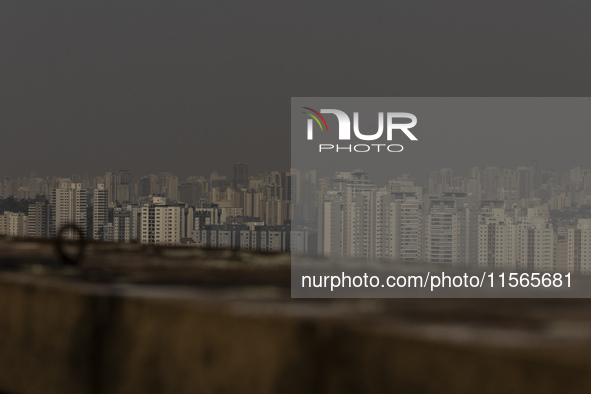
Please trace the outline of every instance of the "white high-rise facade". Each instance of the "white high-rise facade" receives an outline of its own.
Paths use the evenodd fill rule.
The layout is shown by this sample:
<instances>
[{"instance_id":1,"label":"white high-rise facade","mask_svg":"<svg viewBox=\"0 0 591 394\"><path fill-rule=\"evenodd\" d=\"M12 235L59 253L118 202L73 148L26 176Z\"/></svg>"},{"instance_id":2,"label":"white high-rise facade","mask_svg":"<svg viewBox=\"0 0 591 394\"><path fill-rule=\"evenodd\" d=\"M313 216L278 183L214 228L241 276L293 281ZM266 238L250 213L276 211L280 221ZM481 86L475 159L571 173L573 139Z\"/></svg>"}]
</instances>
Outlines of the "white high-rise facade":
<instances>
[{"instance_id":1,"label":"white high-rise facade","mask_svg":"<svg viewBox=\"0 0 591 394\"><path fill-rule=\"evenodd\" d=\"M27 236L28 230L28 217L24 213L16 212L11 212L7 211L0 215L0 235L5 235L17 237L22 237Z\"/></svg>"},{"instance_id":2,"label":"white high-rise facade","mask_svg":"<svg viewBox=\"0 0 591 394\"><path fill-rule=\"evenodd\" d=\"M375 231L376 237L374 254L377 259L410 262L421 262L423 249L422 241L423 227L423 219L422 200L418 199L414 192L391 192L384 188L376 192L376 198Z\"/></svg>"},{"instance_id":3,"label":"white high-rise facade","mask_svg":"<svg viewBox=\"0 0 591 394\"><path fill-rule=\"evenodd\" d=\"M87 190L82 188L82 184L61 181L58 188L52 189L50 202L52 219L50 223L50 236L56 236L60 229L67 224L74 224L78 226L84 235L86 235L87 227ZM69 231L62 235L70 239L78 239L78 234L74 231Z\"/></svg>"},{"instance_id":4,"label":"white high-rise facade","mask_svg":"<svg viewBox=\"0 0 591 394\"><path fill-rule=\"evenodd\" d=\"M49 237L50 221L50 206L44 196L34 203L29 205L28 210L28 236L33 237Z\"/></svg>"},{"instance_id":5,"label":"white high-rise facade","mask_svg":"<svg viewBox=\"0 0 591 394\"><path fill-rule=\"evenodd\" d=\"M567 253L567 263L568 271L578 274L587 274L591 273L591 219L579 219L578 221L577 228L568 229L567 242L568 246Z\"/></svg>"},{"instance_id":6,"label":"white high-rise facade","mask_svg":"<svg viewBox=\"0 0 591 394\"><path fill-rule=\"evenodd\" d=\"M344 241L343 237L344 233L343 229L344 221L344 202L343 193L338 191L328 191L325 196L320 207L321 208L319 222L319 232L322 237L321 246L321 253L326 256L344 256Z\"/></svg>"},{"instance_id":7,"label":"white high-rise facade","mask_svg":"<svg viewBox=\"0 0 591 394\"><path fill-rule=\"evenodd\" d=\"M344 255L348 257L366 259L375 257L375 243L376 239L375 232L376 185L369 177L369 175L361 171L354 171L351 175L346 185L344 195L345 199L344 232Z\"/></svg>"},{"instance_id":8,"label":"white high-rise facade","mask_svg":"<svg viewBox=\"0 0 591 394\"><path fill-rule=\"evenodd\" d=\"M146 204L141 208L141 242L149 244L170 245L180 244L180 239L186 236L187 219L184 206L167 204L165 197L153 197L152 203Z\"/></svg>"},{"instance_id":9,"label":"white high-rise facade","mask_svg":"<svg viewBox=\"0 0 591 394\"><path fill-rule=\"evenodd\" d=\"M98 184L96 189L94 190L93 203L93 240L102 240L105 238L103 236L104 228L107 224L108 220L108 213L109 193L104 184Z\"/></svg>"},{"instance_id":10,"label":"white high-rise facade","mask_svg":"<svg viewBox=\"0 0 591 394\"><path fill-rule=\"evenodd\" d=\"M512 217L508 216L504 207L502 206L497 208L493 208L489 211L483 211L479 214L478 235L478 266L482 268L490 268L510 270L516 269L518 257L517 254L518 247L517 240L517 226Z\"/></svg>"},{"instance_id":11,"label":"white high-rise facade","mask_svg":"<svg viewBox=\"0 0 591 394\"><path fill-rule=\"evenodd\" d=\"M544 215L536 208L528 208L526 217L521 217L520 222L517 228L518 246L517 256L518 260L518 264L517 268L524 271L529 271L552 272L554 258L553 249L553 228L548 217Z\"/></svg>"},{"instance_id":12,"label":"white high-rise facade","mask_svg":"<svg viewBox=\"0 0 591 394\"><path fill-rule=\"evenodd\" d=\"M327 256L341 256L354 258L416 262L421 261L423 253L422 236L423 232L423 200L417 197L417 190L410 181L397 181L379 189L366 173L359 170L349 173L340 173L333 181L333 190L326 190L319 206L319 239L320 253Z\"/></svg>"},{"instance_id":13,"label":"white high-rise facade","mask_svg":"<svg viewBox=\"0 0 591 394\"><path fill-rule=\"evenodd\" d=\"M429 200L429 207L426 213L425 232L425 261L429 263L444 263L458 265L462 265L466 264L468 240L467 223L467 211L461 199L449 198Z\"/></svg>"},{"instance_id":14,"label":"white high-rise facade","mask_svg":"<svg viewBox=\"0 0 591 394\"><path fill-rule=\"evenodd\" d=\"M480 268L548 272L552 272L554 268L554 232L548 217L535 208L529 208L526 216L515 216L516 211L504 207L501 201L496 201L501 205L490 209L482 209L479 215L478 236L478 264Z\"/></svg>"},{"instance_id":15,"label":"white high-rise facade","mask_svg":"<svg viewBox=\"0 0 591 394\"><path fill-rule=\"evenodd\" d=\"M415 194L407 193L397 194L396 205L397 215L395 216L399 221L399 225L396 226L394 234L399 233L396 237L397 243L397 250L394 259L404 262L420 262L423 257L423 246L422 242L423 236L423 206L422 201Z\"/></svg>"}]
</instances>

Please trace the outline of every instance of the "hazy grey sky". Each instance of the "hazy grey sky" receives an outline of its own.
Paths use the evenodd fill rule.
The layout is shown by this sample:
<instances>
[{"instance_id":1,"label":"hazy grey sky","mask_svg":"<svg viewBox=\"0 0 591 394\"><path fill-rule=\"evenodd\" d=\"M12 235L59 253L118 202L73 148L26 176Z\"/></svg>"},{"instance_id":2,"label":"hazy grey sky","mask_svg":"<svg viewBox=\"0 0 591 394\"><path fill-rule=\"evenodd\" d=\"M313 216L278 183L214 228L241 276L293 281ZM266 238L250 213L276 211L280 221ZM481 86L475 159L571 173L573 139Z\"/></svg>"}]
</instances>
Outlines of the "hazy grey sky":
<instances>
[{"instance_id":1,"label":"hazy grey sky","mask_svg":"<svg viewBox=\"0 0 591 394\"><path fill-rule=\"evenodd\" d=\"M89 172L96 174L126 167L138 175L160 170L186 174L207 174L214 168L230 174L233 162L249 162L252 171L289 168L290 96L591 96L591 23L591 3L582 0L566 2L462 1L299 1L290 3L271 1L199 2L195 1L30 1L6 0L0 15L0 175L21 176L34 169L45 176ZM459 165L475 165L472 155ZM438 168L441 157L433 157L433 167Z\"/></svg>"}]
</instances>

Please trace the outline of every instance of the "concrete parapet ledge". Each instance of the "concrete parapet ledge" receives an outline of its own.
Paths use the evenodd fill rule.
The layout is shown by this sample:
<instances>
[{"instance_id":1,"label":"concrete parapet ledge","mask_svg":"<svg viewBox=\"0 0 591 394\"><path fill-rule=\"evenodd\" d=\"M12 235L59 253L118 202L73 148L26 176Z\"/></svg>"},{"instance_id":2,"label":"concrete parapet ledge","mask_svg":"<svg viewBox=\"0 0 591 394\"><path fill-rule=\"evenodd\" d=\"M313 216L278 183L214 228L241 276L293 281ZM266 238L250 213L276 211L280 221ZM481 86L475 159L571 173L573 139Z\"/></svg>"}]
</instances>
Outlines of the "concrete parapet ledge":
<instances>
[{"instance_id":1,"label":"concrete parapet ledge","mask_svg":"<svg viewBox=\"0 0 591 394\"><path fill-rule=\"evenodd\" d=\"M182 248L161 248L120 244L89 244L85 259L76 267L65 267L58 261L51 241L0 239L0 392L9 394L152 393L396 393L582 393L591 391L591 302L587 300L421 300L399 299L354 300L290 300L289 256Z\"/></svg>"}]
</instances>

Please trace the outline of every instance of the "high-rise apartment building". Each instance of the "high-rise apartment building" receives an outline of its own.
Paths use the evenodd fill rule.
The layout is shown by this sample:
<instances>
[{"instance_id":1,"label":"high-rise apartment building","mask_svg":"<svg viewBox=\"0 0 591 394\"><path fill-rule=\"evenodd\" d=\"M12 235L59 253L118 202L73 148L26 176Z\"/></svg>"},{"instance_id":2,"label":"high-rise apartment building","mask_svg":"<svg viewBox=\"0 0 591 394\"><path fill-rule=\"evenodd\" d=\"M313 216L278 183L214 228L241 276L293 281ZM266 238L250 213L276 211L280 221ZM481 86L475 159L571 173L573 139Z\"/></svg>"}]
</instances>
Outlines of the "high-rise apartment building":
<instances>
[{"instance_id":1,"label":"high-rise apartment building","mask_svg":"<svg viewBox=\"0 0 591 394\"><path fill-rule=\"evenodd\" d=\"M488 201L482 203L478 218L478 266L482 268L513 270L517 268L517 262L518 258L517 254L518 248L517 225L512 216L506 212L504 201Z\"/></svg>"},{"instance_id":2,"label":"high-rise apartment building","mask_svg":"<svg viewBox=\"0 0 591 394\"><path fill-rule=\"evenodd\" d=\"M591 273L591 219L579 219L578 222L577 227L568 230L567 241L567 263L568 271L577 274L587 274Z\"/></svg>"},{"instance_id":3,"label":"high-rise apartment building","mask_svg":"<svg viewBox=\"0 0 591 394\"><path fill-rule=\"evenodd\" d=\"M308 232L302 231L291 234L289 226L255 226L254 230L245 225L238 225L224 224L222 225L208 225L201 229L192 231L193 241L200 247L232 249L265 251L272 252L285 252L290 250L291 242L296 242L295 251L299 253L304 253L307 251L308 237Z\"/></svg>"},{"instance_id":4,"label":"high-rise apartment building","mask_svg":"<svg viewBox=\"0 0 591 394\"><path fill-rule=\"evenodd\" d=\"M553 271L554 252L553 247L554 243L553 228L549 218L536 208L528 208L527 212L527 216L520 218L520 222L517 228L518 245L517 256L518 260L517 265L518 270L527 271L549 272Z\"/></svg>"},{"instance_id":5,"label":"high-rise apartment building","mask_svg":"<svg viewBox=\"0 0 591 394\"><path fill-rule=\"evenodd\" d=\"M50 225L50 205L44 195L38 195L35 202L29 205L28 210L28 236L33 237L49 237Z\"/></svg>"},{"instance_id":6,"label":"high-rise apartment building","mask_svg":"<svg viewBox=\"0 0 591 394\"><path fill-rule=\"evenodd\" d=\"M28 232L27 227L28 224L27 217L24 213L18 212L12 212L6 211L2 214L0 214L0 235L5 235L17 237L22 237L26 236Z\"/></svg>"},{"instance_id":7,"label":"high-rise apartment building","mask_svg":"<svg viewBox=\"0 0 591 394\"><path fill-rule=\"evenodd\" d=\"M113 217L113 241L118 242L128 242L139 241L141 238L141 219L142 209L140 206L131 204L123 204L123 206L114 208Z\"/></svg>"},{"instance_id":8,"label":"high-rise apartment building","mask_svg":"<svg viewBox=\"0 0 591 394\"><path fill-rule=\"evenodd\" d=\"M373 253L375 250L375 216L376 186L368 174L360 170L356 170L350 174L346 184L344 195L344 205L345 213L344 218L343 239L344 255L348 257L367 259L374 257Z\"/></svg>"},{"instance_id":9,"label":"high-rise apartment building","mask_svg":"<svg viewBox=\"0 0 591 394\"><path fill-rule=\"evenodd\" d=\"M98 184L96 189L94 190L93 201L93 233L92 235L94 240L104 240L103 234L103 230L104 226L108 223L108 204L109 200L108 195L109 191L106 189L104 184Z\"/></svg>"},{"instance_id":10,"label":"high-rise apartment building","mask_svg":"<svg viewBox=\"0 0 591 394\"><path fill-rule=\"evenodd\" d=\"M141 242L150 244L169 245L180 244L180 240L190 234L192 229L192 217L194 216L192 207L188 209L183 206L176 204L167 204L165 197L153 197L153 202L146 204L141 208Z\"/></svg>"},{"instance_id":11,"label":"high-rise apartment building","mask_svg":"<svg viewBox=\"0 0 591 394\"><path fill-rule=\"evenodd\" d=\"M356 171L351 173L341 173L333 182L333 189L325 192L319 205L318 228L318 238L319 252L324 255L353 257L357 258L417 262L422 261L423 251L423 201L417 197L416 189L410 181L401 181L378 189L367 174L361 171Z\"/></svg>"},{"instance_id":12,"label":"high-rise apartment building","mask_svg":"<svg viewBox=\"0 0 591 394\"><path fill-rule=\"evenodd\" d=\"M234 169L233 176L233 188L248 188L248 168L247 164L241 163L237 163L239 164L234 164L233 171Z\"/></svg>"},{"instance_id":13,"label":"high-rise apartment building","mask_svg":"<svg viewBox=\"0 0 591 394\"><path fill-rule=\"evenodd\" d=\"M179 201L178 188L179 184L178 181L178 177L173 174L169 172L162 172L158 174L158 183L160 187L160 192L166 197L168 201L175 202Z\"/></svg>"},{"instance_id":14,"label":"high-rise apartment building","mask_svg":"<svg viewBox=\"0 0 591 394\"><path fill-rule=\"evenodd\" d=\"M444 263L456 265L463 265L467 264L467 258L469 254L468 219L469 210L466 208L465 194L451 195L451 194L439 199L432 199L428 201L428 207L425 214L425 251L424 258L426 262L433 263Z\"/></svg>"},{"instance_id":15,"label":"high-rise apartment building","mask_svg":"<svg viewBox=\"0 0 591 394\"><path fill-rule=\"evenodd\" d=\"M328 191L323 195L323 200L319 207L318 231L319 239L319 251L321 255L339 257L344 255L344 196L342 191Z\"/></svg>"},{"instance_id":16,"label":"high-rise apartment building","mask_svg":"<svg viewBox=\"0 0 591 394\"><path fill-rule=\"evenodd\" d=\"M423 202L417 197L415 193L394 193L394 203L391 207L391 232L390 234L393 253L390 258L395 261L410 262L421 262L423 258L423 250L424 246L422 242L423 238Z\"/></svg>"},{"instance_id":17,"label":"high-rise apartment building","mask_svg":"<svg viewBox=\"0 0 591 394\"><path fill-rule=\"evenodd\" d=\"M409 192L391 192L386 189L380 189L376 191L375 214L375 238L373 256L379 260L403 261L408 262L419 262L422 252L422 202L417 197L415 193Z\"/></svg>"},{"instance_id":18,"label":"high-rise apartment building","mask_svg":"<svg viewBox=\"0 0 591 394\"><path fill-rule=\"evenodd\" d=\"M74 224L78 226L84 235L86 235L87 227L87 190L82 188L82 184L61 181L58 188L52 188L50 204L51 208L50 231L50 236L56 236L60 229L67 224ZM64 235L65 238L76 239L79 235L74 231L67 231Z\"/></svg>"}]
</instances>

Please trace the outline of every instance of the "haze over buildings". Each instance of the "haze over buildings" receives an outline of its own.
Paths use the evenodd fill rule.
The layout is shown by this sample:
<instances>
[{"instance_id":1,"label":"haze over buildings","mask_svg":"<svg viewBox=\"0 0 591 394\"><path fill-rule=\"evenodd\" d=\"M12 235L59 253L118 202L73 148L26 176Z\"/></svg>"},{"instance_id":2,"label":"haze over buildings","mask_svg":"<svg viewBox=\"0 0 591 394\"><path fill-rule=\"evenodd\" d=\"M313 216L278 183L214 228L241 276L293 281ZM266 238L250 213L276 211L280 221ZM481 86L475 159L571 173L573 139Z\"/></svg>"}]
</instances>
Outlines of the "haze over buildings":
<instances>
[{"instance_id":1,"label":"haze over buildings","mask_svg":"<svg viewBox=\"0 0 591 394\"><path fill-rule=\"evenodd\" d=\"M67 178L33 176L26 178L3 177L0 182L0 198L16 197L29 202L27 212L5 212L0 218L0 234L19 236L55 237L63 226L74 223L86 237L97 241L138 242L163 245L177 245L184 244L196 246L238 248L250 250L283 251L290 250L291 187L290 172L275 171L249 177L247 163L234 164L234 177L223 176L214 171L208 177L192 176L179 184L178 176L168 171L137 177L129 170L109 171L103 176L77 175ZM306 247L307 238L294 233L300 244L295 248L302 249ZM66 238L79 238L75 231L62 234Z\"/></svg>"},{"instance_id":2,"label":"haze over buildings","mask_svg":"<svg viewBox=\"0 0 591 394\"><path fill-rule=\"evenodd\" d=\"M110 171L101 176L75 175L68 179L53 177L2 178L0 182L0 198L15 197L29 205L26 210L5 211L0 217L0 235L51 237L66 223L76 223L89 238L100 241L137 242L167 245L186 245L253 250L284 251L371 260L460 265L513 270L591 272L591 224L591 169L576 167L564 173L545 169L536 160L529 165L512 168L470 166L465 175L458 175L450 168L429 171L426 182L420 182L409 174L400 174L384 184L374 181L369 173L363 171L337 172L333 177L318 177L315 170L274 171L250 176L247 164L235 164L232 178L213 171L209 176L191 176L180 182L178 176L169 172L137 176L128 170ZM64 237L75 238L77 234L70 232Z\"/></svg>"},{"instance_id":3,"label":"haze over buildings","mask_svg":"<svg viewBox=\"0 0 591 394\"><path fill-rule=\"evenodd\" d=\"M337 172L334 177L317 178L315 170L291 171L295 182L294 229L317 229L317 249L319 254L327 256L414 263L429 263L523 271L591 273L591 257L587 250L591 215L591 169L576 167L563 174L542 168L535 160L530 166L521 166L511 169L471 167L467 177L455 175L449 167L429 172L428 181L422 184L408 174L401 175L383 185L375 182L369 173L359 170L348 172Z\"/></svg>"}]
</instances>

